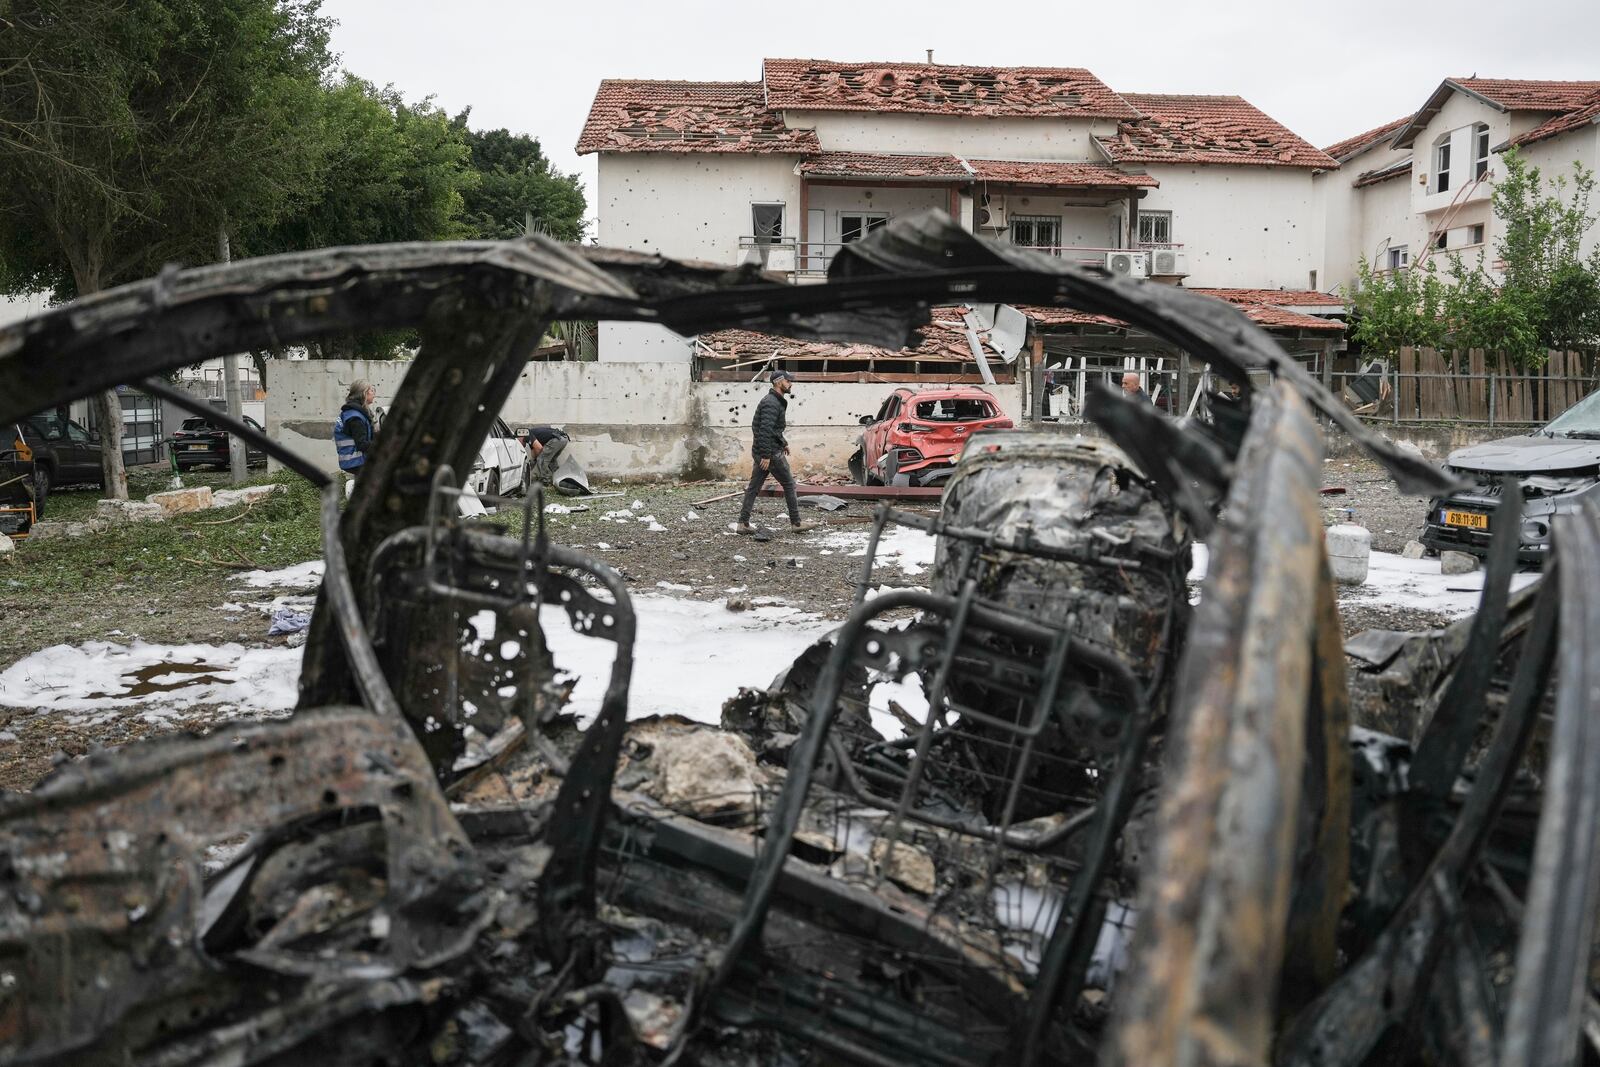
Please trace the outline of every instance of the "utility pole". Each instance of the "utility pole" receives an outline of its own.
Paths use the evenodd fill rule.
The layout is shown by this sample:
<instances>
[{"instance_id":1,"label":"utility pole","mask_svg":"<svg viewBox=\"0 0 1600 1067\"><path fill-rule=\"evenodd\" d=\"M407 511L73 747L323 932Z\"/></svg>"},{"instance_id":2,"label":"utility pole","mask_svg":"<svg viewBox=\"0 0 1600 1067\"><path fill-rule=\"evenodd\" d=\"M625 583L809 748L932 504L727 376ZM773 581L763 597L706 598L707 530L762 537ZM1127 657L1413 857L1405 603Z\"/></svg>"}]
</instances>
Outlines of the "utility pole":
<instances>
[{"instance_id":1,"label":"utility pole","mask_svg":"<svg viewBox=\"0 0 1600 1067\"><path fill-rule=\"evenodd\" d=\"M224 391L227 412L236 419L242 419L243 415L239 379L239 356L235 353L224 355ZM229 452L229 464L232 482L240 485L247 477L247 454L245 441L230 431L227 436ZM231 251L229 237L224 224L218 234L219 258L222 263L231 263Z\"/></svg>"}]
</instances>

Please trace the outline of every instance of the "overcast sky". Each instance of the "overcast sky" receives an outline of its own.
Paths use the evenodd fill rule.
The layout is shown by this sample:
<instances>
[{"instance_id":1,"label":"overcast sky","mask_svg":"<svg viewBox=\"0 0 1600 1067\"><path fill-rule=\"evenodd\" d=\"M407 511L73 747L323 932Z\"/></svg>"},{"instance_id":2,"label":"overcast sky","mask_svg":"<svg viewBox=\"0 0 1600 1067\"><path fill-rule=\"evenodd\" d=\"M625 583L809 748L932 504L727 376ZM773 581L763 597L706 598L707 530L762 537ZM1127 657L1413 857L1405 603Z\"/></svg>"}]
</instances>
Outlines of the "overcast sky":
<instances>
[{"instance_id":1,"label":"overcast sky","mask_svg":"<svg viewBox=\"0 0 1600 1067\"><path fill-rule=\"evenodd\" d=\"M930 47L940 63L1086 67L1116 91L1230 94L1244 98L1319 147L1415 110L1446 76L1600 80L1600 0L1382 0L1331 0L1321 3L1146 0L1120 3L942 0L877 4L812 0L800 3L567 0L555 3L484 0L325 0L323 11L339 22L332 39L346 69L378 84L393 84L410 99L431 95L451 114L470 105L474 128L504 127L536 136L558 169L579 174L590 193L595 183L595 156L578 157L573 149L601 77L758 81L762 57L921 62Z\"/></svg>"}]
</instances>

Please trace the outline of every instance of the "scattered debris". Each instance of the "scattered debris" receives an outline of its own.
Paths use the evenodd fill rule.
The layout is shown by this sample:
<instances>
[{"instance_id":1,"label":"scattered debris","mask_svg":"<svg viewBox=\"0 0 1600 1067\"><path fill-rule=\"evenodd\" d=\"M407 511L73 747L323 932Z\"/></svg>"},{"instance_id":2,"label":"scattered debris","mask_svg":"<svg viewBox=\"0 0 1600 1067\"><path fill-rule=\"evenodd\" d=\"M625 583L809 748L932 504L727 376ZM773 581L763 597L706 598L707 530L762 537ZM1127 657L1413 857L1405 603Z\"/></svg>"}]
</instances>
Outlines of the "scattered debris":
<instances>
[{"instance_id":1,"label":"scattered debris","mask_svg":"<svg viewBox=\"0 0 1600 1067\"><path fill-rule=\"evenodd\" d=\"M1443 575L1457 575L1471 573L1479 569L1479 561L1474 555L1464 552L1452 550L1445 550L1440 553L1440 570Z\"/></svg>"},{"instance_id":2,"label":"scattered debris","mask_svg":"<svg viewBox=\"0 0 1600 1067\"><path fill-rule=\"evenodd\" d=\"M194 487L164 491L151 494L146 497L146 502L157 506L168 516L207 509L213 506L213 496L211 488L207 486Z\"/></svg>"}]
</instances>

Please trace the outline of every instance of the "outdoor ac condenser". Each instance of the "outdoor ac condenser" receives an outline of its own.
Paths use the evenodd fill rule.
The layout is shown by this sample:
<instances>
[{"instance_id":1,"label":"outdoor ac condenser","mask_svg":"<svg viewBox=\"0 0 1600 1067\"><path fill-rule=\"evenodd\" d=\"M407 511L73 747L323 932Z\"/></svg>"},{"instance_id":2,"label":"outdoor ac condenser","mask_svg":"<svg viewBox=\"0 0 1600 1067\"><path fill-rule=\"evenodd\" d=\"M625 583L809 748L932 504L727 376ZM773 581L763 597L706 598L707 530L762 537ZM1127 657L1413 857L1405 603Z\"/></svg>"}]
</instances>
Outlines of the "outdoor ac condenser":
<instances>
[{"instance_id":1,"label":"outdoor ac condenser","mask_svg":"<svg viewBox=\"0 0 1600 1067\"><path fill-rule=\"evenodd\" d=\"M1008 226L1006 205L1003 197L991 197L984 195L976 209L975 216L976 225L980 228L998 230L1004 229Z\"/></svg>"},{"instance_id":2,"label":"outdoor ac condenser","mask_svg":"<svg viewBox=\"0 0 1600 1067\"><path fill-rule=\"evenodd\" d=\"M1109 273L1128 277L1143 278L1147 275L1148 260L1145 252L1133 250L1106 252L1104 266Z\"/></svg>"},{"instance_id":3,"label":"outdoor ac condenser","mask_svg":"<svg viewBox=\"0 0 1600 1067\"><path fill-rule=\"evenodd\" d=\"M1150 252L1151 262L1151 276L1170 276L1187 274L1184 254L1172 249L1158 249Z\"/></svg>"}]
</instances>

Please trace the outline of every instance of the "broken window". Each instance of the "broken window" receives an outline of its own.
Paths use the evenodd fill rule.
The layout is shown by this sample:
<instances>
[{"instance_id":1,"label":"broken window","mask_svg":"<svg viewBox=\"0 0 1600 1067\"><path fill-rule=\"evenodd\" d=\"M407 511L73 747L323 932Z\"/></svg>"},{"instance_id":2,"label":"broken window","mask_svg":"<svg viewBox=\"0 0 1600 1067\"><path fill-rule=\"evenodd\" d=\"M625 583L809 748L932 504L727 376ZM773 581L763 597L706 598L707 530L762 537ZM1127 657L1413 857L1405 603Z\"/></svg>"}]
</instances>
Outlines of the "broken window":
<instances>
[{"instance_id":1,"label":"broken window","mask_svg":"<svg viewBox=\"0 0 1600 1067\"><path fill-rule=\"evenodd\" d=\"M889 216L885 213L852 212L839 214L839 239L841 243L850 243L861 239L874 231L887 225Z\"/></svg>"},{"instance_id":2,"label":"broken window","mask_svg":"<svg viewBox=\"0 0 1600 1067\"><path fill-rule=\"evenodd\" d=\"M1485 224L1476 224L1468 227L1469 237L1468 244L1478 245L1484 243L1485 237Z\"/></svg>"},{"instance_id":3,"label":"broken window","mask_svg":"<svg viewBox=\"0 0 1600 1067\"><path fill-rule=\"evenodd\" d=\"M1437 250L1445 250L1448 246L1448 231L1440 231L1434 239L1433 247Z\"/></svg>"},{"instance_id":4,"label":"broken window","mask_svg":"<svg viewBox=\"0 0 1600 1067\"><path fill-rule=\"evenodd\" d=\"M1408 266L1409 262L1408 246L1403 245L1390 248L1387 254L1387 268L1391 270L1403 269Z\"/></svg>"},{"instance_id":5,"label":"broken window","mask_svg":"<svg viewBox=\"0 0 1600 1067\"><path fill-rule=\"evenodd\" d=\"M986 401L975 398L956 397L921 402L915 407L916 419L931 422L957 422L981 420L991 418L994 414L993 407Z\"/></svg>"},{"instance_id":6,"label":"broken window","mask_svg":"<svg viewBox=\"0 0 1600 1067\"><path fill-rule=\"evenodd\" d=\"M752 204L752 222L754 239L758 243L776 243L782 239L784 228L784 205L780 203L762 204Z\"/></svg>"},{"instance_id":7,"label":"broken window","mask_svg":"<svg viewBox=\"0 0 1600 1067\"><path fill-rule=\"evenodd\" d=\"M1157 211L1155 212L1141 212L1138 217L1139 240L1141 244L1172 244L1172 213L1168 211Z\"/></svg>"},{"instance_id":8,"label":"broken window","mask_svg":"<svg viewBox=\"0 0 1600 1067\"><path fill-rule=\"evenodd\" d=\"M1451 185L1450 175L1451 159L1451 134L1445 133L1435 142L1434 153L1434 180L1433 193L1449 191Z\"/></svg>"},{"instance_id":9,"label":"broken window","mask_svg":"<svg viewBox=\"0 0 1600 1067\"><path fill-rule=\"evenodd\" d=\"M1012 216L1010 232L1011 242L1015 245L1039 249L1059 255L1061 240L1061 224L1059 216Z\"/></svg>"}]
</instances>

